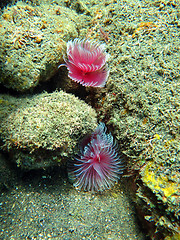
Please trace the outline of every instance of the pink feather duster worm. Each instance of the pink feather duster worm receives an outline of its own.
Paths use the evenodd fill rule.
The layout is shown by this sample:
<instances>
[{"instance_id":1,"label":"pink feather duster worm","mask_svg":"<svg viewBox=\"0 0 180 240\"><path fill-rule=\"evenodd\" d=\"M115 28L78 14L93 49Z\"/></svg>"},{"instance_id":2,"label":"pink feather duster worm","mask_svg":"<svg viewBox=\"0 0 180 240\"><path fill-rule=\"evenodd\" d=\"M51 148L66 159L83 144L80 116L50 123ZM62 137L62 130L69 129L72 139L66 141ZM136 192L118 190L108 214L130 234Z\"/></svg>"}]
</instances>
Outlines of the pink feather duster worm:
<instances>
[{"instance_id":1,"label":"pink feather duster worm","mask_svg":"<svg viewBox=\"0 0 180 240\"><path fill-rule=\"evenodd\" d=\"M67 56L66 65L69 71L68 75L72 80L81 84L84 86L103 87L105 84L108 78L109 72L106 62L108 57L108 55L105 51L105 45L103 44L94 43L94 42L85 39L83 40L76 39L73 41L69 41L67 44Z\"/></svg>"},{"instance_id":2,"label":"pink feather duster worm","mask_svg":"<svg viewBox=\"0 0 180 240\"><path fill-rule=\"evenodd\" d=\"M68 169L68 174L70 179L75 187L80 190L96 192L94 191L100 191L111 188L114 184L120 178L120 174L122 174L124 167L123 162L118 152L118 147L111 134L107 134L105 124L100 123L94 132L89 136L88 136L82 141L79 156L69 162Z\"/></svg>"}]
</instances>

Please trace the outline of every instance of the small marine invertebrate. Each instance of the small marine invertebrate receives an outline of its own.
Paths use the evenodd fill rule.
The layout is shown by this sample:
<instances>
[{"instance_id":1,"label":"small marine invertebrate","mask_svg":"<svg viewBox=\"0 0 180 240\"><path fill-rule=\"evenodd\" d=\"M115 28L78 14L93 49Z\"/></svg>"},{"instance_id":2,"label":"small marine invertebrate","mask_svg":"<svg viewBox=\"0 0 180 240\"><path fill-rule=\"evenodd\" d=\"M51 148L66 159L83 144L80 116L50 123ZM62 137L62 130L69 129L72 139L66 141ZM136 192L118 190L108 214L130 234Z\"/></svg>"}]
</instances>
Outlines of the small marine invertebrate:
<instances>
[{"instance_id":1,"label":"small marine invertebrate","mask_svg":"<svg viewBox=\"0 0 180 240\"><path fill-rule=\"evenodd\" d=\"M70 161L68 167L68 173L70 180L72 180L74 186L81 190L88 191L101 191L109 188L113 186L115 182L117 182L119 178L123 171L124 167L123 162L118 153L117 148L118 148L117 143L113 140L113 136L109 133L108 135L106 132L106 128L104 123L100 123L96 129L91 135L86 137L82 142L80 148L80 152L79 156Z\"/></svg>"},{"instance_id":2,"label":"small marine invertebrate","mask_svg":"<svg viewBox=\"0 0 180 240\"><path fill-rule=\"evenodd\" d=\"M69 41L67 44L67 56L66 65L69 71L69 72L68 76L74 81L80 83L84 86L103 87L105 84L107 80L109 73L109 71L106 63L108 56L108 55L105 51L105 45L103 44L99 44L85 39L83 40L76 39L73 41Z\"/></svg>"}]
</instances>

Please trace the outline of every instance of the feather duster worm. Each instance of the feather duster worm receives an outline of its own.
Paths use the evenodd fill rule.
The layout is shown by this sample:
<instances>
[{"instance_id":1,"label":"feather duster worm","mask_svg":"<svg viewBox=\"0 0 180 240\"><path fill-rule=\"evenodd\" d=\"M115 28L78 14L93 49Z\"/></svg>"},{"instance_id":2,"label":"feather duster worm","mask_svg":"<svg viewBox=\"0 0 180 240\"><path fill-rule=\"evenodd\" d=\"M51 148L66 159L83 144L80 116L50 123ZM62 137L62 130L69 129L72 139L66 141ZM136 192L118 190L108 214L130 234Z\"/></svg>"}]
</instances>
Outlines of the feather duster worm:
<instances>
[{"instance_id":1,"label":"feather duster worm","mask_svg":"<svg viewBox=\"0 0 180 240\"><path fill-rule=\"evenodd\" d=\"M91 135L86 137L82 142L80 148L80 152L79 156L70 161L68 167L68 174L70 179L75 187L80 190L96 192L94 191L102 191L111 188L118 180L123 171L124 167L117 150L119 149L111 134L107 134L105 124L100 123L96 129Z\"/></svg>"},{"instance_id":2,"label":"feather duster worm","mask_svg":"<svg viewBox=\"0 0 180 240\"><path fill-rule=\"evenodd\" d=\"M106 62L108 57L108 55L105 51L105 45L92 42L93 41L76 39L73 41L69 41L67 44L67 56L66 65L68 69L69 73L68 75L72 80L81 84L84 86L103 87L105 84L108 78L109 72Z\"/></svg>"}]
</instances>

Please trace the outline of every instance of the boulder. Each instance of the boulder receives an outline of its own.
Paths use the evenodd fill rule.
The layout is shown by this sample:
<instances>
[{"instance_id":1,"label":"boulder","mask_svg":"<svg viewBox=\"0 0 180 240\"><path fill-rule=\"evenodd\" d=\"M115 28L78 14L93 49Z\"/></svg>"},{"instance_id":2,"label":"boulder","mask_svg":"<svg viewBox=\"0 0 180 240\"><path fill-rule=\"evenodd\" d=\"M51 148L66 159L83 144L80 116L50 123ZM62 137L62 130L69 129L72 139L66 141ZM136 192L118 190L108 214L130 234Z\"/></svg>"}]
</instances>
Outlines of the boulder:
<instances>
[{"instance_id":1,"label":"boulder","mask_svg":"<svg viewBox=\"0 0 180 240\"><path fill-rule=\"evenodd\" d=\"M1 103L0 107L1 115L0 137L3 150L7 151L12 159L17 165L23 169L28 169L46 168L64 162L73 155L77 153L78 149L77 146L80 139L85 135L93 131L97 126L96 112L92 108L84 102L73 95L61 91L49 94L45 93L29 97L17 98L7 95L1 95L0 101Z\"/></svg>"}]
</instances>

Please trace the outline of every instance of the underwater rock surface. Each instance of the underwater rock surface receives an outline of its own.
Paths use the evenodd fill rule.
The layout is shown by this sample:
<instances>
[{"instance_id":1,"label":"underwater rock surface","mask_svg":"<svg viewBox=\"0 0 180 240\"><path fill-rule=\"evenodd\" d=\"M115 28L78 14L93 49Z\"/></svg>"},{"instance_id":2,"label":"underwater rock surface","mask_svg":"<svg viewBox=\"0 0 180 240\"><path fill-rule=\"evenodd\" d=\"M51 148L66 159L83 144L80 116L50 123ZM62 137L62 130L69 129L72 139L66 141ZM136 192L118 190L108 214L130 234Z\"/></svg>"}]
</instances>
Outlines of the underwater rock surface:
<instances>
[{"instance_id":1,"label":"underwater rock surface","mask_svg":"<svg viewBox=\"0 0 180 240\"><path fill-rule=\"evenodd\" d=\"M180 66L179 62L180 56L179 46L180 42L179 2L175 1L135 1L127 0L125 1L108 2L103 11L96 9L96 18L91 26L91 37L100 32L98 39L104 39L107 45L107 51L110 55L109 64L110 74L105 89L97 95L96 107L99 119L104 122L118 140L122 151L129 159L128 164L128 176L135 176L136 190L135 194L137 206L143 216L145 227L149 230L149 224L151 228L150 234L153 239L165 238L169 239L173 235L176 240L180 235L180 230L178 226L178 222L180 217L179 207L180 197L180 175L179 171L180 167L180 83ZM100 30L95 26L102 26Z\"/></svg>"},{"instance_id":2,"label":"underwater rock surface","mask_svg":"<svg viewBox=\"0 0 180 240\"><path fill-rule=\"evenodd\" d=\"M87 103L92 104L98 114L98 120L104 122L108 128L118 140L121 151L129 158L127 176L131 176L135 185L131 188L134 192L136 205L142 220L151 238L155 240L159 239L174 240L180 238L180 230L178 224L180 216L179 209L180 195L179 168L180 150L180 110L180 67L179 63L180 55L180 15L179 11L180 6L178 1L162 0L158 1L146 0L105 1L97 2L93 0L88 1L84 0L67 1L59 0L55 2L49 0L49 9L56 10L55 17L62 13L58 9L61 3L69 13L74 15L73 22L77 27L72 38L78 37L82 39L85 38L106 43L107 51L110 55L109 62L110 75L105 88L86 98ZM5 62L6 75L11 71L12 63L8 56ZM9 105L10 98L4 109L10 111L16 110L17 101ZM9 81L3 77L2 81L4 85L11 87L17 82L5 83ZM44 1L30 1L41 5L35 9L44 8ZM15 54L21 53L21 46L25 45L20 39L19 44L20 48ZM22 81L15 89L19 90L24 80L20 77ZM8 22L8 15L4 15L4 22ZM16 64L13 68L16 77ZM69 84L68 92L73 88ZM32 70L37 68L34 63ZM41 42L36 45L44 42L40 39L36 39ZM59 51L60 58L63 56ZM69 41L69 37L64 41ZM17 145L13 147L17 150ZM2 32L4 31L1 25Z\"/></svg>"},{"instance_id":3,"label":"underwater rock surface","mask_svg":"<svg viewBox=\"0 0 180 240\"><path fill-rule=\"evenodd\" d=\"M0 29L1 33L0 38L0 82L5 86L21 92L23 92L38 85L39 82L48 80L57 70L58 62L63 62L63 58L65 43L70 39L78 36L77 27L74 20L78 17L76 13L69 9L55 4L48 5L44 4L40 6L33 6L20 2L15 5L9 6L3 10L3 12L0 18Z\"/></svg>"},{"instance_id":4,"label":"underwater rock surface","mask_svg":"<svg viewBox=\"0 0 180 240\"><path fill-rule=\"evenodd\" d=\"M17 163L17 165L23 169L47 168L47 167L59 164L63 160L65 160L72 155L76 154L76 146L85 134L90 133L97 127L96 113L91 107L71 94L70 95L62 91L58 92L55 92L51 94L43 93L32 97L18 98L11 97L7 95L1 95L0 102L1 102L0 109L2 117L0 132L0 136L2 143L2 148L10 154L12 159Z\"/></svg>"}]
</instances>

